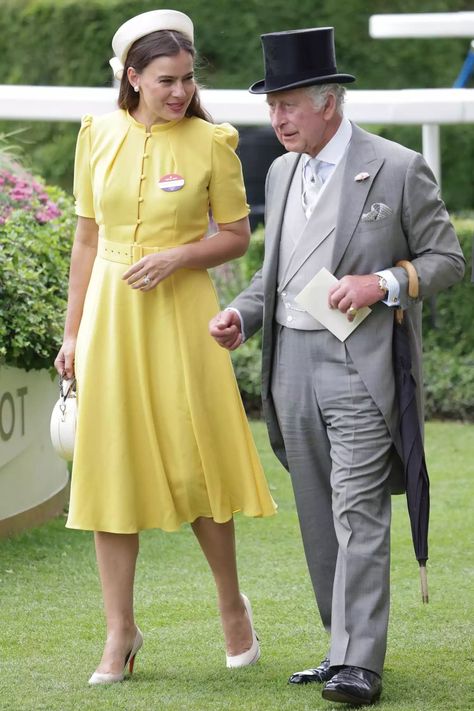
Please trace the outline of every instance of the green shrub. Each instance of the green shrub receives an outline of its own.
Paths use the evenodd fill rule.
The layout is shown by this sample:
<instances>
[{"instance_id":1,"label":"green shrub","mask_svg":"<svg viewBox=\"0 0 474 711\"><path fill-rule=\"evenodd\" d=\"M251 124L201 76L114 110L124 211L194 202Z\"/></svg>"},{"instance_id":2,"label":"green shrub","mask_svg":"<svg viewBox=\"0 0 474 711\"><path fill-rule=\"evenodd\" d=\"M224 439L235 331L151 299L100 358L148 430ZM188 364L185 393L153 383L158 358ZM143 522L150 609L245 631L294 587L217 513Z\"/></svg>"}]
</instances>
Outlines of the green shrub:
<instances>
[{"instance_id":1,"label":"green shrub","mask_svg":"<svg viewBox=\"0 0 474 711\"><path fill-rule=\"evenodd\" d=\"M456 353L460 356L471 356L474 352L473 304L474 286L471 281L471 259L474 235L474 218L459 218L454 220L455 226L467 263L464 279L453 287L437 295L434 306L434 327L433 320L432 303L426 302L424 310L424 345L426 353L437 348Z\"/></svg>"},{"instance_id":2,"label":"green shrub","mask_svg":"<svg viewBox=\"0 0 474 711\"><path fill-rule=\"evenodd\" d=\"M56 353L61 343L66 303L69 258L75 222L72 199L59 188L47 186L23 171L16 176L9 171L0 171L1 192L0 209L0 361L12 366L28 369L50 368Z\"/></svg>"},{"instance_id":3,"label":"green shrub","mask_svg":"<svg viewBox=\"0 0 474 711\"><path fill-rule=\"evenodd\" d=\"M471 261L474 233L474 219L460 218L454 222L467 263L466 271L463 281L451 288L437 295L434 305L434 327L432 306L431 302L425 303L424 314L423 364L424 376L425 409L427 419L454 419L474 421L474 349L473 308L474 284L471 283Z\"/></svg>"},{"instance_id":4,"label":"green shrub","mask_svg":"<svg viewBox=\"0 0 474 711\"><path fill-rule=\"evenodd\" d=\"M424 350L424 386L426 419L453 419L474 422L474 355L467 355L459 354L458 349L446 350L439 347Z\"/></svg>"}]
</instances>

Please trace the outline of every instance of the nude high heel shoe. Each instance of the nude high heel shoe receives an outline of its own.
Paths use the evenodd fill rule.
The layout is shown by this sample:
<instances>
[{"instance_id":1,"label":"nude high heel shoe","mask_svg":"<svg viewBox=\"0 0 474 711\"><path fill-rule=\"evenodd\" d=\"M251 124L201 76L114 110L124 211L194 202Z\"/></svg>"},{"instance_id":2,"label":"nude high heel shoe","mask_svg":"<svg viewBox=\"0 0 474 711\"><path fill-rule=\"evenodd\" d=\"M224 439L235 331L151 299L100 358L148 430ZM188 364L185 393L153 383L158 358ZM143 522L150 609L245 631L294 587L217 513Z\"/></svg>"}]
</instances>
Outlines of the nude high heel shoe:
<instances>
[{"instance_id":1,"label":"nude high heel shoe","mask_svg":"<svg viewBox=\"0 0 474 711\"><path fill-rule=\"evenodd\" d=\"M226 655L226 664L227 668L237 668L247 666L256 663L260 657L260 647L258 639L253 626L253 619L251 606L249 601L245 594L241 593L242 600L243 600L250 623L252 632L252 644L250 648L241 654L235 655Z\"/></svg>"},{"instance_id":2,"label":"nude high heel shoe","mask_svg":"<svg viewBox=\"0 0 474 711\"><path fill-rule=\"evenodd\" d=\"M135 639L132 647L129 653L126 655L124 665L122 672L117 674L94 672L88 681L89 685L110 684L123 681L124 680L127 664L129 665L129 673L132 674L134 666L135 658L137 653L143 645L143 634L137 626L137 628Z\"/></svg>"}]
</instances>

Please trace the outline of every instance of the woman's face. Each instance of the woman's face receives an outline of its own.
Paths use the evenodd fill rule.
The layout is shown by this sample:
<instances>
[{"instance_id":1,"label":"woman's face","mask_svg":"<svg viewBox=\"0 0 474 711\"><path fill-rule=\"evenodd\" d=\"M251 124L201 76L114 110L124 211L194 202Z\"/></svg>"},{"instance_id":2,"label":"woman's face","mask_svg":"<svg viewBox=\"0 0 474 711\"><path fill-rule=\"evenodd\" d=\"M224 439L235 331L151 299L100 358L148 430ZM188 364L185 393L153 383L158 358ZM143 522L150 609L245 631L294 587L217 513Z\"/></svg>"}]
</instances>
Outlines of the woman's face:
<instances>
[{"instance_id":1,"label":"woman's face","mask_svg":"<svg viewBox=\"0 0 474 711\"><path fill-rule=\"evenodd\" d=\"M183 118L195 92L193 56L185 50L180 50L179 54L172 56L164 56L154 59L139 76L133 69L129 68L129 79L133 86L138 85L140 94L138 111L144 111L153 119L153 123L163 123L173 120Z\"/></svg>"}]
</instances>

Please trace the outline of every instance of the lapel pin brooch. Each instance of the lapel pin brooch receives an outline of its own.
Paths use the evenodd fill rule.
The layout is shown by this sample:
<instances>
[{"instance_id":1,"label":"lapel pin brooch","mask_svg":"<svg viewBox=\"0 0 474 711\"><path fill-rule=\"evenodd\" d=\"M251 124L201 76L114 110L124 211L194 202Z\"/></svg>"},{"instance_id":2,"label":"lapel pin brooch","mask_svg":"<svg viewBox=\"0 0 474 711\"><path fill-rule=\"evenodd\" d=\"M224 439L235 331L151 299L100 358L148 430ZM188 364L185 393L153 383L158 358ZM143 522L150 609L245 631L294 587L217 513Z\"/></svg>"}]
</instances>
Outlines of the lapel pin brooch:
<instances>
[{"instance_id":1,"label":"lapel pin brooch","mask_svg":"<svg viewBox=\"0 0 474 711\"><path fill-rule=\"evenodd\" d=\"M358 173L354 178L354 181L357 182L361 182L367 180L370 176L370 174L366 172L360 172L362 173Z\"/></svg>"}]
</instances>

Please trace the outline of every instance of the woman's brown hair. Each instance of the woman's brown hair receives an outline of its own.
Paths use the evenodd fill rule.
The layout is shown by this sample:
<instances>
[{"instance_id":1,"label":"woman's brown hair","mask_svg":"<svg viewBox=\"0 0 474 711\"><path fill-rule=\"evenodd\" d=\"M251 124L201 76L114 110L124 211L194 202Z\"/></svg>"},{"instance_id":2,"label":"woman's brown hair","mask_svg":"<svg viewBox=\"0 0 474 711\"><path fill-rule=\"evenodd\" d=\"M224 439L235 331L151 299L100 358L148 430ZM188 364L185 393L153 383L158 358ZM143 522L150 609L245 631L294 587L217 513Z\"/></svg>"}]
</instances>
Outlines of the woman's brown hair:
<instances>
[{"instance_id":1,"label":"woman's brown hair","mask_svg":"<svg viewBox=\"0 0 474 711\"><path fill-rule=\"evenodd\" d=\"M139 104L139 94L135 92L127 77L127 69L132 66L139 75L156 58L164 56L175 56L183 50L189 53L194 60L196 53L193 44L187 37L178 31L160 30L149 34L135 41L128 52L120 85L118 101L119 108L132 112ZM186 117L197 117L212 123L212 119L201 104L197 84L196 90L186 112Z\"/></svg>"}]
</instances>

